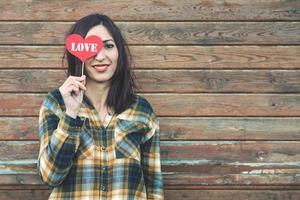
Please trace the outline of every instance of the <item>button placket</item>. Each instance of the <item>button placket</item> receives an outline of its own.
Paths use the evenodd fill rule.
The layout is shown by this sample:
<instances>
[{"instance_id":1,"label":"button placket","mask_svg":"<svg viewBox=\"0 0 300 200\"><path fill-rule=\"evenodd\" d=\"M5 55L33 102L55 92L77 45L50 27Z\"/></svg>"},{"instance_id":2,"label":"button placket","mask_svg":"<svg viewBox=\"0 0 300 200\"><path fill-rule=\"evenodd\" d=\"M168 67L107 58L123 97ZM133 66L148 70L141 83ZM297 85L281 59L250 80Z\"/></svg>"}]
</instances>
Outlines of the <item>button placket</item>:
<instances>
[{"instance_id":1,"label":"button placket","mask_svg":"<svg viewBox=\"0 0 300 200\"><path fill-rule=\"evenodd\" d=\"M107 167L108 159L108 152L107 143L108 145L107 137L107 133L105 128L102 128L102 132L103 131L101 134L102 138L100 149L102 153L100 154L104 157L101 158L102 162L101 165L103 166L100 169L100 174L101 178L102 182L101 180L100 190L104 192L107 192L108 188L108 171L106 165Z\"/></svg>"},{"instance_id":2,"label":"button placket","mask_svg":"<svg viewBox=\"0 0 300 200\"><path fill-rule=\"evenodd\" d=\"M106 191L106 187L103 185L102 184L101 189L102 191Z\"/></svg>"}]
</instances>

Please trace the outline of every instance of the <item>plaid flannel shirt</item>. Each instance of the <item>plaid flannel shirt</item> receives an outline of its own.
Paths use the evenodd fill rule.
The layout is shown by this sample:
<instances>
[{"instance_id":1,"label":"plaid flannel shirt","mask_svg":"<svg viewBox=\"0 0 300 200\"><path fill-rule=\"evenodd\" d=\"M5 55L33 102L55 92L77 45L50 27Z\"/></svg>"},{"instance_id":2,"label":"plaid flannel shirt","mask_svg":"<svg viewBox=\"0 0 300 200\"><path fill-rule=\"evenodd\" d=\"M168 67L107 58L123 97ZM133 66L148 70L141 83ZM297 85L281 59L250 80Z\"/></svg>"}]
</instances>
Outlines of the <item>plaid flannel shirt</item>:
<instances>
[{"instance_id":1,"label":"plaid flannel shirt","mask_svg":"<svg viewBox=\"0 0 300 200\"><path fill-rule=\"evenodd\" d=\"M110 121L101 121L97 112L87 97L84 96L77 119L74 119L65 114L65 106L61 95L58 89L54 89L46 96L40 110L39 119L39 129L40 147L38 161L38 171L43 181L53 188L49 199L111 199L115 200L130 199L164 199L163 195L163 181L161 172L160 153L159 122L153 111L151 106L147 100L142 96L136 95L137 102L130 108L119 114L113 114Z\"/></svg>"}]
</instances>

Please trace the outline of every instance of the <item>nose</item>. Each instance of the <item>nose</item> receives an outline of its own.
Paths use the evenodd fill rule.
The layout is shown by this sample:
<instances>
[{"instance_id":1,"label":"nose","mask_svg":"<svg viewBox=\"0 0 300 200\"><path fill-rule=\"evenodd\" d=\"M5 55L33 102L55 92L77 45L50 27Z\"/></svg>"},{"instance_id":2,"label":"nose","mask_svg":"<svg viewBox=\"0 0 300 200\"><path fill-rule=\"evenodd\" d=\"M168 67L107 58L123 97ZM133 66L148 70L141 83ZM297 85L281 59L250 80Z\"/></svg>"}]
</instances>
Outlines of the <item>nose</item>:
<instances>
[{"instance_id":1,"label":"nose","mask_svg":"<svg viewBox=\"0 0 300 200\"><path fill-rule=\"evenodd\" d=\"M101 51L96 55L95 59L99 61L103 60L105 57L105 55L103 49L101 49Z\"/></svg>"}]
</instances>

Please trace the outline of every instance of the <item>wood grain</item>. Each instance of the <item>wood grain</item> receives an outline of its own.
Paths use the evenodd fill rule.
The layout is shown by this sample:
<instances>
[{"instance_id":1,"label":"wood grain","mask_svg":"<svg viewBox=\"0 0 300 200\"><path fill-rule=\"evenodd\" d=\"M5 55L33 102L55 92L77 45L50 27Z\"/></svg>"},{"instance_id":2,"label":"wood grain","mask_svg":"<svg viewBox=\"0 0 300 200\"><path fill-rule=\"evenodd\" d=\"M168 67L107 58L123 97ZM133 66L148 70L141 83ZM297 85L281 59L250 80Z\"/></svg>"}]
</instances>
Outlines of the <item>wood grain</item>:
<instances>
[{"instance_id":1,"label":"wood grain","mask_svg":"<svg viewBox=\"0 0 300 200\"><path fill-rule=\"evenodd\" d=\"M212 175L190 174L183 174L178 173L174 174L164 174L164 183L167 188L192 188L212 187L217 186L221 187L222 189L226 186L245 186L250 185L255 186L258 190L260 186L266 186L267 188L271 188L274 186L299 186L299 180L295 179L295 176L291 174L267 175L242 175L230 174L222 176L218 175ZM38 185L42 184L40 177L36 174L10 174L8 175L0 175L0 185L4 184L5 185ZM270 182L271 179L272 185Z\"/></svg>"},{"instance_id":2,"label":"wood grain","mask_svg":"<svg viewBox=\"0 0 300 200\"><path fill-rule=\"evenodd\" d=\"M238 200L242 199L253 200L272 200L276 199L281 200L298 200L300 197L300 192L296 190L290 190L286 191L282 190L276 191L270 190L246 191L248 190L188 190L183 189L179 190L165 190L165 200L199 200L199 196L203 200L214 200L218 199L227 200ZM33 200L31 199L38 200L47 200L52 190L14 190L16 191L10 190L0 190L0 199L12 199Z\"/></svg>"},{"instance_id":3,"label":"wood grain","mask_svg":"<svg viewBox=\"0 0 300 200\"><path fill-rule=\"evenodd\" d=\"M180 93L193 93L197 92L214 93L275 93L295 93L300 92L300 70L216 70L134 70L139 88L138 92L165 93L175 92ZM66 79L66 70L0 70L0 79L2 80L0 83L0 92L48 92L51 88L60 87Z\"/></svg>"},{"instance_id":4,"label":"wood grain","mask_svg":"<svg viewBox=\"0 0 300 200\"><path fill-rule=\"evenodd\" d=\"M273 118L269 117L263 118L226 118L214 117L210 118L188 117L183 117L179 118L175 117L160 117L161 140L166 140L229 140L266 140L270 141L275 140L300 140L300 135L299 118Z\"/></svg>"},{"instance_id":5,"label":"wood grain","mask_svg":"<svg viewBox=\"0 0 300 200\"><path fill-rule=\"evenodd\" d=\"M298 1L263 1L255 0L250 2L234 0L230 1L196 0L191 0L184 2L172 0L153 0L149 1L127 0L120 0L112 1L104 0L100 1L92 0L87 4L79 1L70 1L72 0L63 1L55 0L50 3L41 1L28 1L16 0L9 2L1 2L0 6L2 9L0 20L76 20L89 13L99 12L107 14L115 20L298 20L300 16L299 11L300 7Z\"/></svg>"},{"instance_id":6,"label":"wood grain","mask_svg":"<svg viewBox=\"0 0 300 200\"><path fill-rule=\"evenodd\" d=\"M256 191L250 190L251 191L243 190L166 190L165 193L166 199L191 200L214 200L218 199L227 200L239 200L243 199L250 200L276 200L274 199L283 200L298 200L300 196L300 192L295 190L289 191L284 191L260 190Z\"/></svg>"},{"instance_id":7,"label":"wood grain","mask_svg":"<svg viewBox=\"0 0 300 200\"><path fill-rule=\"evenodd\" d=\"M292 45L300 44L300 22L150 22L119 22L117 24L127 39L130 45L209 45L216 44L221 45L232 44L253 44L257 45L270 44L283 45L294 44ZM45 45L64 44L64 40L65 34L69 28L74 23L66 22L11 22L0 22L0 30L2 37L0 37L0 44L41 44Z\"/></svg>"},{"instance_id":8,"label":"wood grain","mask_svg":"<svg viewBox=\"0 0 300 200\"><path fill-rule=\"evenodd\" d=\"M296 94L274 95L276 94L200 94L143 94L151 103L157 114L161 116L256 116L264 116L268 117L275 116L298 116L300 110L298 107L300 104L300 96Z\"/></svg>"},{"instance_id":9,"label":"wood grain","mask_svg":"<svg viewBox=\"0 0 300 200\"><path fill-rule=\"evenodd\" d=\"M300 62L298 58L300 52L300 46L129 46L133 57L135 69L189 69L300 69ZM1 57L0 69L22 69L26 68L51 69L66 69L62 63L62 59L64 48L61 46L0 46L0 59Z\"/></svg>"},{"instance_id":10,"label":"wood grain","mask_svg":"<svg viewBox=\"0 0 300 200\"><path fill-rule=\"evenodd\" d=\"M300 151L299 147L300 141L216 141L206 141L184 142L182 141L172 142L162 141L161 147L162 170L166 179L167 185L245 185L300 184L300 180L297 175L300 173L299 165ZM0 180L0 184L16 184L17 177L24 175L31 177L30 179L23 180L24 183L33 184L28 182L38 180L38 178L32 180L32 175L37 175L36 166L36 161L38 154L39 142L35 141L24 141L20 142L14 141L8 141L6 142L0 142L0 154L1 158L0 167L0 175L6 178Z\"/></svg>"},{"instance_id":11,"label":"wood grain","mask_svg":"<svg viewBox=\"0 0 300 200\"><path fill-rule=\"evenodd\" d=\"M283 190L287 190L285 191L292 190L299 190L300 186L300 185L212 185L208 186L202 185L196 185L194 186L190 185L180 186L172 185L174 186L168 185L164 185L165 190L180 190L184 189L189 190L253 190L251 191L258 190L279 190L277 191ZM18 190L47 190L51 189L50 187L45 184L18 184L20 185L11 184L13 185L5 184L4 185L0 185L0 190L9 190L13 189Z\"/></svg>"},{"instance_id":12,"label":"wood grain","mask_svg":"<svg viewBox=\"0 0 300 200\"><path fill-rule=\"evenodd\" d=\"M144 47L136 46L130 46L136 66L136 68L152 68L168 69L172 68L181 69L188 69L192 68L201 69L201 68L208 69L224 69L228 68L233 69L272 69L276 68L281 69L293 69L300 68L300 62L298 56L300 53L300 46L142 46Z\"/></svg>"},{"instance_id":13,"label":"wood grain","mask_svg":"<svg viewBox=\"0 0 300 200\"><path fill-rule=\"evenodd\" d=\"M160 124L160 128L161 140L165 141L194 140L256 140L254 141L262 140L266 141L283 140L289 140L300 141L300 118L279 118L265 117L255 118L209 117L158 117ZM38 140L38 117L0 117L0 140Z\"/></svg>"},{"instance_id":14,"label":"wood grain","mask_svg":"<svg viewBox=\"0 0 300 200\"><path fill-rule=\"evenodd\" d=\"M258 117L269 116L288 116L295 117L300 116L300 94L216 94L144 94L138 93L138 95L144 96L151 104L155 112L159 116L209 116L229 116L234 117L238 116L240 117L253 116ZM45 94L24 94L4 93L0 93L0 116L37 116Z\"/></svg>"},{"instance_id":15,"label":"wood grain","mask_svg":"<svg viewBox=\"0 0 300 200\"><path fill-rule=\"evenodd\" d=\"M171 0L151 0L147 1L131 0L101 1L91 0L88 4L82 1L28 1L14 0L0 3L0 139L0 199L8 200L13 199L47 199L51 189L41 182L37 169L37 158L39 149L38 132L38 113L44 97L50 89L59 87L66 78L62 61L65 33L76 20L89 13L102 12L113 18L127 39L135 63L132 67L140 87L138 94L145 97L149 101L160 121L161 145L161 159L166 199L205 200L300 200L300 147L300 71L300 3L294 0L286 1L202 0L179 1Z\"/></svg>"}]
</instances>

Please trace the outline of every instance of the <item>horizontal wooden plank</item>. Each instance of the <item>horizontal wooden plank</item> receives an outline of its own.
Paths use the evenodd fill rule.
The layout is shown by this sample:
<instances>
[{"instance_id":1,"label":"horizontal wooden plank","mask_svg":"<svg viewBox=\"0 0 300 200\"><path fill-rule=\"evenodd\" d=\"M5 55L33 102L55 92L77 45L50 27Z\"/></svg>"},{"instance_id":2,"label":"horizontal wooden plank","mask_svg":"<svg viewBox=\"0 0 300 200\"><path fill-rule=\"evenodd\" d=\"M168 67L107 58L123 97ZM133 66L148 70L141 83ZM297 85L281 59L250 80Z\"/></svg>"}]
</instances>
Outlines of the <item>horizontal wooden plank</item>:
<instances>
[{"instance_id":1,"label":"horizontal wooden plank","mask_svg":"<svg viewBox=\"0 0 300 200\"><path fill-rule=\"evenodd\" d=\"M196 188L200 188L204 186L208 187L211 186L247 186L251 185L260 186L262 185L270 188L274 186L299 186L299 181L296 175L289 174L269 175L241 175L237 174L217 175L186 174L181 174L178 173L174 174L163 174L164 184L166 188L189 188L191 187ZM5 175L0 175L0 185L38 185L42 184L40 177L36 174L7 174Z\"/></svg>"},{"instance_id":2,"label":"horizontal wooden plank","mask_svg":"<svg viewBox=\"0 0 300 200\"><path fill-rule=\"evenodd\" d=\"M274 68L281 69L293 69L300 68L300 62L298 58L300 51L300 46L183 46L130 46L135 64L135 68L139 69L142 68L180 69L190 68L201 69L210 68L208 69L220 68L224 69L228 68L257 69L270 69ZM62 64L63 47L59 46L0 46L0 57L2 61L0 64L0 68L12 69L33 68L52 68L65 69Z\"/></svg>"},{"instance_id":3,"label":"horizontal wooden plank","mask_svg":"<svg viewBox=\"0 0 300 200\"><path fill-rule=\"evenodd\" d=\"M193 165L205 165L226 164L228 165L261 167L266 166L270 167L272 166L285 168L290 167L291 169L299 164L300 151L299 147L300 141L175 141L161 141L161 156L165 165L178 165L182 164ZM0 146L1 164L6 164L1 161L12 161L11 165L21 165L28 162L32 162L38 157L39 141L0 141ZM270 173L268 172L249 171L254 174L259 173ZM279 170L272 173L281 173ZM242 173L248 173L246 170Z\"/></svg>"},{"instance_id":4,"label":"horizontal wooden plank","mask_svg":"<svg viewBox=\"0 0 300 200\"><path fill-rule=\"evenodd\" d=\"M284 94L286 95L278 94L260 94L262 95L254 94L171 94L173 95L165 94L143 94L149 101L158 115L165 116L298 116L300 109L300 96L295 94Z\"/></svg>"},{"instance_id":5,"label":"horizontal wooden plank","mask_svg":"<svg viewBox=\"0 0 300 200\"><path fill-rule=\"evenodd\" d=\"M295 141L251 142L247 141L243 142L239 141L234 142L230 141L176 142L169 142L161 141L161 148L162 171L169 181L171 185L176 183L171 181L178 175L189 177L192 181L200 181L193 183L198 185L232 184L300 184L300 180L296 176L300 173L299 164L300 151L299 147L300 141ZM0 167L0 175L33 175L37 173L36 168L36 160L38 155L39 143L36 141L18 142L14 141L4 142L0 142L0 154L1 158ZM6 181L10 181L15 180L15 177L4 176ZM11 182L0 182L0 184L16 184ZM179 184L187 184L186 179Z\"/></svg>"},{"instance_id":6,"label":"horizontal wooden plank","mask_svg":"<svg viewBox=\"0 0 300 200\"><path fill-rule=\"evenodd\" d=\"M277 190L279 191L284 190L288 191L289 190L298 190L299 192L300 186L300 185L177 185L179 186L173 185L175 186L167 185L165 183L164 188L166 190L199 190L197 191L204 190L253 190L251 191L259 190ZM5 185L0 185L0 190L47 190L51 189L50 187L45 184L3 184Z\"/></svg>"},{"instance_id":7,"label":"horizontal wooden plank","mask_svg":"<svg viewBox=\"0 0 300 200\"><path fill-rule=\"evenodd\" d=\"M183 186L190 187L205 185L209 186L211 185L215 186L216 185L258 185L270 185L268 186L277 185L299 185L299 181L296 174L291 174L269 175L270 174L264 175L261 174L257 175L249 175L231 174L227 174L222 176L218 175L213 175L191 174L183 174L177 173L175 174L168 174L164 176L164 183L170 187L177 187L179 188Z\"/></svg>"},{"instance_id":8,"label":"horizontal wooden plank","mask_svg":"<svg viewBox=\"0 0 300 200\"><path fill-rule=\"evenodd\" d=\"M299 164L300 150L299 146L300 141L175 141L162 141L161 154L162 158L167 165L179 165L187 161L186 165L208 165L229 163L229 165L246 166L254 166L252 167L264 166L291 167L295 167ZM16 164L22 164L24 163L17 160L24 160L32 159L29 161L36 159L38 155L39 143L38 141L0 141L0 153L1 161L16 161Z\"/></svg>"},{"instance_id":9,"label":"horizontal wooden plank","mask_svg":"<svg viewBox=\"0 0 300 200\"><path fill-rule=\"evenodd\" d=\"M209 186L203 185L191 185L185 186L187 185L175 186L177 185L172 186L168 185L164 185L164 189L167 190L219 190L253 190L251 191L260 190L298 190L300 189L300 185L207 185ZM0 185L0 190L47 190L51 189L50 187L45 184L13 184L11 185L7 184L3 184L5 185Z\"/></svg>"},{"instance_id":10,"label":"horizontal wooden plank","mask_svg":"<svg viewBox=\"0 0 300 200\"><path fill-rule=\"evenodd\" d=\"M293 93L300 92L300 70L134 70L140 88L138 92L159 92L164 93L168 92L185 93L191 92L226 93L269 93L273 92L280 93ZM66 79L66 74L65 70L0 70L0 79L2 80L0 83L0 92L48 92L51 88L60 87Z\"/></svg>"},{"instance_id":11,"label":"horizontal wooden plank","mask_svg":"<svg viewBox=\"0 0 300 200\"><path fill-rule=\"evenodd\" d=\"M300 116L300 94L149 94L137 93L146 98L150 103L158 116L220 116L233 116L231 117L240 116L262 116L260 117L269 116L288 116L295 117ZM0 116L37 116L45 94L0 93Z\"/></svg>"},{"instance_id":12,"label":"horizontal wooden plank","mask_svg":"<svg viewBox=\"0 0 300 200\"><path fill-rule=\"evenodd\" d=\"M167 190L166 189L165 194L166 199L191 200L200 200L198 199L205 200L239 200L243 199L250 200L276 200L274 199L283 200L298 200L300 197L300 192L295 190L290 191L288 190L279 191L265 190L258 190L260 191L254 190L247 191L243 190Z\"/></svg>"},{"instance_id":13,"label":"horizontal wooden plank","mask_svg":"<svg viewBox=\"0 0 300 200\"><path fill-rule=\"evenodd\" d=\"M270 140L300 140L300 118L226 118L214 117L210 118L190 117L181 118L175 117L159 117L161 140ZM38 140L38 117L0 117L0 140Z\"/></svg>"},{"instance_id":14,"label":"horizontal wooden plank","mask_svg":"<svg viewBox=\"0 0 300 200\"><path fill-rule=\"evenodd\" d=\"M183 45L192 44L196 45L205 44L253 44L257 45L268 44L300 44L300 22L118 22L117 24L127 39L129 44L133 45L137 44L158 45ZM64 44L64 36L68 29L73 23L67 22L0 22L0 31L3 35L0 38L0 44Z\"/></svg>"},{"instance_id":15,"label":"horizontal wooden plank","mask_svg":"<svg viewBox=\"0 0 300 200\"><path fill-rule=\"evenodd\" d=\"M300 7L298 1L261 1L257 0L253 1L241 1L235 0L228 2L208 0L191 0L184 2L172 0L155 0L141 2L137 0L119 0L113 1L104 0L100 3L96 0L91 0L87 5L80 2L55 0L50 3L37 1L28 1L16 0L8 3L1 2L0 5L3 11L0 20L77 20L83 16L83 13L88 13L103 12L111 17L115 20L299 20Z\"/></svg>"},{"instance_id":16,"label":"horizontal wooden plank","mask_svg":"<svg viewBox=\"0 0 300 200\"><path fill-rule=\"evenodd\" d=\"M162 69L233 69L300 69L300 61L298 57L300 53L300 46L129 46L135 64L134 69L154 69L152 68ZM62 59L64 48L61 46L0 46L0 57L1 59L0 68L13 69L36 68L50 68L65 69L62 63Z\"/></svg>"},{"instance_id":17,"label":"horizontal wooden plank","mask_svg":"<svg viewBox=\"0 0 300 200\"><path fill-rule=\"evenodd\" d=\"M13 186L11 190L0 190L0 199L11 200L19 199L26 200L47 200L51 192L50 188L49 190L13 190L14 187Z\"/></svg>"},{"instance_id":18,"label":"horizontal wooden plank","mask_svg":"<svg viewBox=\"0 0 300 200\"><path fill-rule=\"evenodd\" d=\"M0 140L34 140L38 139L38 117L13 118L1 117L0 118Z\"/></svg>"},{"instance_id":19,"label":"horizontal wooden plank","mask_svg":"<svg viewBox=\"0 0 300 200\"><path fill-rule=\"evenodd\" d=\"M300 197L300 191L294 190L281 190L277 191L269 190L224 190L186 190L183 189L179 190L164 190L164 196L166 200L174 200L172 199L181 200L199 200L199 197L201 197L201 200L238 200L242 199L253 200L272 200L276 199L281 200L298 200ZM28 200L44 200L48 198L52 190L13 190L14 188L13 186L10 190L0 190L0 199L11 200L17 199Z\"/></svg>"},{"instance_id":20,"label":"horizontal wooden plank","mask_svg":"<svg viewBox=\"0 0 300 200\"><path fill-rule=\"evenodd\" d=\"M295 174L300 174L299 162L290 162L286 161L278 162L264 162L262 161L258 163L243 161L245 162L234 161L236 162L229 162L221 160L182 160L178 159L170 160L165 160L162 153L162 170L164 174L181 174L186 175L191 174L207 176L220 176L237 174L241 177L262 175L263 176L271 176L288 175L289 177ZM37 172L36 165L37 167L36 160L32 159L19 159L21 160L9 161L0 161L0 175L19 174L34 174ZM163 144L162 150L166 149ZM13 156L8 155L9 158ZM220 157L224 157L221 154Z\"/></svg>"},{"instance_id":21,"label":"horizontal wooden plank","mask_svg":"<svg viewBox=\"0 0 300 200\"><path fill-rule=\"evenodd\" d=\"M38 116L40 107L42 103L45 94L6 94L2 93L0 96L0 115L3 116Z\"/></svg>"},{"instance_id":22,"label":"horizontal wooden plank","mask_svg":"<svg viewBox=\"0 0 300 200\"><path fill-rule=\"evenodd\" d=\"M178 93L183 92L213 92L215 93L220 92L225 93L244 92L257 93L278 92L276 93L285 92L300 92L300 71L293 70L289 71L278 70L276 71L264 71L232 70L219 70L215 71L211 70L170 70L166 71L158 70L153 70L151 71L136 71L136 72L141 88L140 92L174 92ZM3 88L9 88L7 85ZM14 91L14 87L10 89Z\"/></svg>"},{"instance_id":23,"label":"horizontal wooden plank","mask_svg":"<svg viewBox=\"0 0 300 200\"><path fill-rule=\"evenodd\" d=\"M297 147L300 143L300 141L238 141L193 141L195 142L187 141L183 142L164 141L162 144L161 150L162 158L167 161L177 160L179 165L179 160L204 160L204 163L217 162L220 164L226 162L231 162L238 165L244 163L249 163L250 166L254 163L275 163L277 162L285 166L284 162L295 162L293 165L299 161L300 153L299 155L300 149ZM240 162L239 164L235 162Z\"/></svg>"},{"instance_id":24,"label":"horizontal wooden plank","mask_svg":"<svg viewBox=\"0 0 300 200\"><path fill-rule=\"evenodd\" d=\"M188 118L182 118L160 117L161 138L164 140L300 140L300 135L299 118L196 118L192 117Z\"/></svg>"},{"instance_id":25,"label":"horizontal wooden plank","mask_svg":"<svg viewBox=\"0 0 300 200\"><path fill-rule=\"evenodd\" d=\"M1 157L0 164L2 165L2 169L8 164L2 162L5 161L13 161L13 160L17 163L12 163L12 165L17 165L17 167L20 163L22 164L25 162L20 160L26 160L26 162L30 162L31 166L34 159L37 159L39 148L39 142L37 141L25 141L21 142L17 141L0 141L0 153Z\"/></svg>"}]
</instances>

